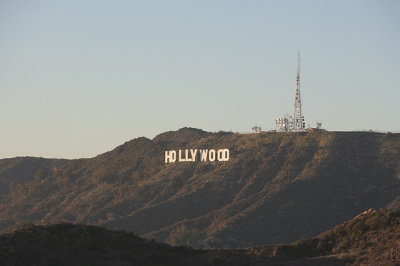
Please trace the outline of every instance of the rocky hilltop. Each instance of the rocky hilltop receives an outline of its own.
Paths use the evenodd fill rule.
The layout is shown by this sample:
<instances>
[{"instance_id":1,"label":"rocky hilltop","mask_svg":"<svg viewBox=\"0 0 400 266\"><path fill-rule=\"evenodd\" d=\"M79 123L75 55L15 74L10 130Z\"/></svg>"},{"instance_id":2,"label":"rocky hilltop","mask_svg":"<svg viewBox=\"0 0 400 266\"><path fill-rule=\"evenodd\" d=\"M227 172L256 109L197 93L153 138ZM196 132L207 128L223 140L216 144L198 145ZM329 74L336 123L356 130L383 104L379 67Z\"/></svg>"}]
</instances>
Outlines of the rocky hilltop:
<instances>
[{"instance_id":1,"label":"rocky hilltop","mask_svg":"<svg viewBox=\"0 0 400 266\"><path fill-rule=\"evenodd\" d=\"M179 130L160 134L152 140L142 137L127 142L111 151L90 159L64 160L22 157L0 160L0 230L4 232L16 225L32 222L39 224L56 223L62 221L98 225L126 230L146 238L178 245L185 244L197 247L246 247L276 243L286 243L318 234L370 208L400 207L400 134L365 132L321 132L237 134L225 132L211 133L196 129L184 128ZM230 149L230 159L226 162L177 162L169 164L164 164L164 152L168 150L189 149L226 149Z\"/></svg>"}]
</instances>

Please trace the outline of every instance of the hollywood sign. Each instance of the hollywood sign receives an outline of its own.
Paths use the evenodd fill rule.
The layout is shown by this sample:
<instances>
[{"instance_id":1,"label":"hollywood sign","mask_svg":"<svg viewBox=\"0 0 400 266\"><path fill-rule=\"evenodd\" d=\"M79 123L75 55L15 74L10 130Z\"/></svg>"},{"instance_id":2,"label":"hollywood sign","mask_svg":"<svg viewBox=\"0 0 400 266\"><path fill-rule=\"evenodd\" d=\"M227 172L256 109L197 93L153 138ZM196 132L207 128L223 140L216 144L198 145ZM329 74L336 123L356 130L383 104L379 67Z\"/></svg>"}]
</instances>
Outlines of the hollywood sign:
<instances>
[{"instance_id":1,"label":"hollywood sign","mask_svg":"<svg viewBox=\"0 0 400 266\"><path fill-rule=\"evenodd\" d=\"M212 162L216 161L220 162L224 162L228 161L230 156L229 149L217 149L219 150L211 149L187 149L183 150L177 150L179 151L173 150L165 151L165 164L177 162L194 162L198 161L203 162L208 162L206 161Z\"/></svg>"}]
</instances>

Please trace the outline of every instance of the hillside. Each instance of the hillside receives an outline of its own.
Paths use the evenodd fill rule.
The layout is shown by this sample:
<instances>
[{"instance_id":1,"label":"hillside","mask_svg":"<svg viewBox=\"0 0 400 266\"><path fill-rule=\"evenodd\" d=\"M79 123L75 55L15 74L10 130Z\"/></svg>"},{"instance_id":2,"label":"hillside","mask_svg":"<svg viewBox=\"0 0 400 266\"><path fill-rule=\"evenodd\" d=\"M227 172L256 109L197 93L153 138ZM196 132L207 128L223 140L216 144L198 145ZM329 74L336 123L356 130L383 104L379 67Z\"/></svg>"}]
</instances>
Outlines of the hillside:
<instances>
[{"instance_id":1,"label":"hillside","mask_svg":"<svg viewBox=\"0 0 400 266\"><path fill-rule=\"evenodd\" d=\"M383 265L399 265L400 259L400 212L384 209L377 211L370 209L353 218L315 237L298 240L290 245L278 245L253 248L249 248L247 254L253 256L251 260L257 259L258 265L275 265L274 262L278 265Z\"/></svg>"},{"instance_id":2,"label":"hillside","mask_svg":"<svg viewBox=\"0 0 400 266\"><path fill-rule=\"evenodd\" d=\"M35 158L16 158L0 160L0 230L4 232L16 225L30 222L44 224L65 221L123 229L144 237L174 244L187 244L197 247L245 247L278 243L287 243L322 232L370 208L400 207L400 134L361 132L264 133L253 134L211 133L196 129L184 128L177 131L163 133L153 139L140 138L129 141L111 151L90 159L62 160ZM164 150L229 148L230 160L226 162L178 162L166 165L164 161Z\"/></svg>"},{"instance_id":3,"label":"hillside","mask_svg":"<svg viewBox=\"0 0 400 266\"><path fill-rule=\"evenodd\" d=\"M172 247L165 244L160 244L140 238L132 234L121 231L113 231L93 226L64 223L44 226L36 226L28 224L0 236L0 265L161 265L221 265L222 260L224 265L244 265L246 258L236 255L217 258L224 252L212 251L208 252L195 250L185 247Z\"/></svg>"},{"instance_id":4,"label":"hillside","mask_svg":"<svg viewBox=\"0 0 400 266\"><path fill-rule=\"evenodd\" d=\"M0 236L0 264L5 265L170 265L265 265L360 265L396 265L400 260L400 212L384 210L377 211L369 210L342 224L313 238L303 239L289 245L274 245L244 249L218 249L196 250L185 247L173 247L140 238L132 234L121 231L109 230L93 226L67 224L69 223L41 226L37 226L30 224L24 225Z\"/></svg>"}]
</instances>

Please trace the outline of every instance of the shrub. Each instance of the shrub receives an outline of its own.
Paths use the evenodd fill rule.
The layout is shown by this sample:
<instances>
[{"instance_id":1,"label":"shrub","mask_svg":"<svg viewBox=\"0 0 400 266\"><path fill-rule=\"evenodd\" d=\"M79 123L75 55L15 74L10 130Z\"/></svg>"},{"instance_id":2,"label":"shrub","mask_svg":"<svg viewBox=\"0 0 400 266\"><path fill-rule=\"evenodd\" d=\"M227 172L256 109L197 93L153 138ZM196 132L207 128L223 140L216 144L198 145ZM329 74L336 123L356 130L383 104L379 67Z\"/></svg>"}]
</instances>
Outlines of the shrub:
<instances>
[{"instance_id":1,"label":"shrub","mask_svg":"<svg viewBox=\"0 0 400 266\"><path fill-rule=\"evenodd\" d=\"M191 247L197 246L200 239L200 234L196 228L191 229L187 228L184 224L174 229L170 232L168 241L171 245L180 246L193 246Z\"/></svg>"}]
</instances>

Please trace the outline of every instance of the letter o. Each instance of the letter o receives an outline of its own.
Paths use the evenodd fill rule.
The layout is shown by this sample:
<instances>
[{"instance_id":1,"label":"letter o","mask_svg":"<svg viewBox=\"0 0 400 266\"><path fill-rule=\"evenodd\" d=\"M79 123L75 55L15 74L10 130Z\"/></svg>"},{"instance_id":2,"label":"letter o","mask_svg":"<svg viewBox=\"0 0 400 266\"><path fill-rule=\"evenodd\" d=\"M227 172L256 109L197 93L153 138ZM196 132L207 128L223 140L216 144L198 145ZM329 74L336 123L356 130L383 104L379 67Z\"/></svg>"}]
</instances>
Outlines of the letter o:
<instances>
[{"instance_id":1,"label":"letter o","mask_svg":"<svg viewBox=\"0 0 400 266\"><path fill-rule=\"evenodd\" d=\"M171 158L171 162L176 162L176 152L177 151L173 150L170 152Z\"/></svg>"},{"instance_id":2,"label":"letter o","mask_svg":"<svg viewBox=\"0 0 400 266\"><path fill-rule=\"evenodd\" d=\"M215 161L216 153L214 149L210 149L212 150L209 150L209 161Z\"/></svg>"},{"instance_id":3,"label":"letter o","mask_svg":"<svg viewBox=\"0 0 400 266\"><path fill-rule=\"evenodd\" d=\"M224 150L220 149L217 151L217 160L220 161L224 161Z\"/></svg>"}]
</instances>

